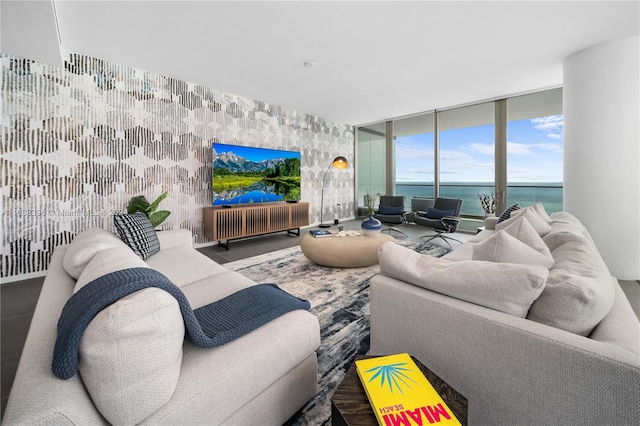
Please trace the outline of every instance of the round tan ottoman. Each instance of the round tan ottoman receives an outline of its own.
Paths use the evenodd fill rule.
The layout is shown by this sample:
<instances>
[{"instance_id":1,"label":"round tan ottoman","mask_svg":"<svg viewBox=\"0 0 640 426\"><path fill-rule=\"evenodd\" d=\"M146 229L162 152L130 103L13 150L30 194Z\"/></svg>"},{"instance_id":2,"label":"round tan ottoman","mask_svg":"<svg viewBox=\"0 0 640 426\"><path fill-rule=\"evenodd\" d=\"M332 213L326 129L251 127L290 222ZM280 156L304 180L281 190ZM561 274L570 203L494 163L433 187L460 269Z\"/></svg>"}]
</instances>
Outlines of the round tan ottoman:
<instances>
[{"instance_id":1,"label":"round tan ottoman","mask_svg":"<svg viewBox=\"0 0 640 426\"><path fill-rule=\"evenodd\" d=\"M373 265L378 263L377 250L379 246L388 241L396 240L388 234L379 234L375 237L359 235L361 236L332 237L316 238L309 234L305 234L301 239L300 247L303 253L307 258L317 264L325 266L345 268L352 267L361 267Z\"/></svg>"}]
</instances>

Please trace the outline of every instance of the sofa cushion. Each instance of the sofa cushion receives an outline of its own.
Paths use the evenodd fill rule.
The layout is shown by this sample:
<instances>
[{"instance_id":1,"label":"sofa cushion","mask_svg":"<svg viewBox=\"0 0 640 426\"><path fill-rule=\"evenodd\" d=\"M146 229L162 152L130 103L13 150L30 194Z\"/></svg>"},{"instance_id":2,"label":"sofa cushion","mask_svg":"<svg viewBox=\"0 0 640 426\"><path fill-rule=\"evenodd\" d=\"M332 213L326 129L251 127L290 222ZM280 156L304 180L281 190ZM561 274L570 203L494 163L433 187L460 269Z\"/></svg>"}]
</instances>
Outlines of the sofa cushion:
<instances>
[{"instance_id":1,"label":"sofa cushion","mask_svg":"<svg viewBox=\"0 0 640 426\"><path fill-rule=\"evenodd\" d=\"M503 222L507 220L511 217L511 213L516 210L520 209L520 204L516 203L510 206L502 212L498 219L497 223L499 223Z\"/></svg>"},{"instance_id":2,"label":"sofa cushion","mask_svg":"<svg viewBox=\"0 0 640 426\"><path fill-rule=\"evenodd\" d=\"M533 304L528 314L529 319L584 336L588 336L595 326L602 320L612 307L615 293L610 274L599 255L591 245L573 242L567 242L556 249L552 252L555 262L550 270L546 285L542 294Z\"/></svg>"},{"instance_id":3,"label":"sofa cushion","mask_svg":"<svg viewBox=\"0 0 640 426\"><path fill-rule=\"evenodd\" d=\"M162 250L146 260L146 264L150 267L157 270L163 274L177 286L182 287L202 280L207 278L228 271L225 267L213 261L205 255L190 247L177 247L169 249Z\"/></svg>"},{"instance_id":4,"label":"sofa cushion","mask_svg":"<svg viewBox=\"0 0 640 426\"><path fill-rule=\"evenodd\" d=\"M544 287L549 272L544 266L478 261L455 261L423 255L394 243L386 242L378 250L378 254L381 274L459 299L524 318L533 302L537 299Z\"/></svg>"},{"instance_id":5,"label":"sofa cushion","mask_svg":"<svg viewBox=\"0 0 640 426\"><path fill-rule=\"evenodd\" d=\"M588 241L584 236L571 231L561 231L553 230L544 236L543 239L544 242L551 252L555 251L558 248L566 243L573 243L580 244L589 245Z\"/></svg>"},{"instance_id":6,"label":"sofa cushion","mask_svg":"<svg viewBox=\"0 0 640 426\"><path fill-rule=\"evenodd\" d=\"M568 212L564 211L552 213L551 218L551 225L554 230L558 230L571 231L580 234L582 234L584 230L584 225L574 216Z\"/></svg>"},{"instance_id":7,"label":"sofa cushion","mask_svg":"<svg viewBox=\"0 0 640 426\"><path fill-rule=\"evenodd\" d=\"M138 212L133 214L118 214L114 215L114 222L117 230L122 240L139 256L143 259L146 259L160 250L160 244L153 226L147 216L142 213Z\"/></svg>"},{"instance_id":8,"label":"sofa cushion","mask_svg":"<svg viewBox=\"0 0 640 426\"><path fill-rule=\"evenodd\" d=\"M184 324L177 300L166 292L156 288L147 288L125 297L104 309L94 317L84 332L80 346L80 357L79 372L85 386L98 410L111 424L136 424L156 411L170 399L177 385L181 366L184 335ZM77 288L89 283L98 276L129 267L145 267L144 262L126 246L123 250L114 248L97 253L78 279Z\"/></svg>"},{"instance_id":9,"label":"sofa cushion","mask_svg":"<svg viewBox=\"0 0 640 426\"><path fill-rule=\"evenodd\" d=\"M527 209L521 209L523 212L505 221L501 222L496 225L496 231L501 230L513 223L521 217L527 218L526 219L541 237L552 231L552 227L542 218L538 214L534 209L525 208Z\"/></svg>"},{"instance_id":10,"label":"sofa cushion","mask_svg":"<svg viewBox=\"0 0 640 426\"><path fill-rule=\"evenodd\" d=\"M78 278L96 253L102 250L114 247L118 247L122 249L127 249L126 244L115 234L101 228L90 228L82 232L78 233L69 245L63 257L63 266L66 272L75 279L79 279Z\"/></svg>"},{"instance_id":11,"label":"sofa cushion","mask_svg":"<svg viewBox=\"0 0 640 426\"><path fill-rule=\"evenodd\" d=\"M496 233L484 241L473 245L473 249L472 260L476 260L505 263L512 263L532 265L540 265L548 268L552 266L554 262L553 258L549 252L548 257L503 230Z\"/></svg>"},{"instance_id":12,"label":"sofa cushion","mask_svg":"<svg viewBox=\"0 0 640 426\"><path fill-rule=\"evenodd\" d=\"M550 225L553 230L543 237L543 240L548 247L552 251L564 244L568 242L573 242L589 245L589 241L584 237L585 229L581 222L571 214L566 212L552 213Z\"/></svg>"}]
</instances>

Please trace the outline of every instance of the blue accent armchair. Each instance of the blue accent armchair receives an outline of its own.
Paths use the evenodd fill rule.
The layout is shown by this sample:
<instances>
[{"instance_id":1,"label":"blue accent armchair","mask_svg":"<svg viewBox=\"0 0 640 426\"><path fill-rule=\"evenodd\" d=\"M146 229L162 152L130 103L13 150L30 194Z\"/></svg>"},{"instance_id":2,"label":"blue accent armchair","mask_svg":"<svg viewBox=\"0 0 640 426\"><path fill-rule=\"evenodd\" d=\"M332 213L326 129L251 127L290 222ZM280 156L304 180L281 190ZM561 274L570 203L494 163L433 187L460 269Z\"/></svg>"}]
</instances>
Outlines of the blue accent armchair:
<instances>
[{"instance_id":1,"label":"blue accent armchair","mask_svg":"<svg viewBox=\"0 0 640 426\"><path fill-rule=\"evenodd\" d=\"M420 238L430 241L436 238L441 238L451 247L452 247L448 240L452 240L460 243L462 242L450 236L442 235L455 232L458 228L460 221L460 214L463 203L463 199L441 198L436 198L433 206L424 211L416 211L413 221L418 225L431 228L436 233L422 236Z\"/></svg>"},{"instance_id":2,"label":"blue accent armchair","mask_svg":"<svg viewBox=\"0 0 640 426\"><path fill-rule=\"evenodd\" d=\"M401 224L405 222L405 216L406 212L405 207L405 196L400 196L384 195L380 197L378 209L374 213L374 217L384 224ZM408 235L396 227L389 227L381 231L390 233L393 231L400 233L406 236Z\"/></svg>"}]
</instances>

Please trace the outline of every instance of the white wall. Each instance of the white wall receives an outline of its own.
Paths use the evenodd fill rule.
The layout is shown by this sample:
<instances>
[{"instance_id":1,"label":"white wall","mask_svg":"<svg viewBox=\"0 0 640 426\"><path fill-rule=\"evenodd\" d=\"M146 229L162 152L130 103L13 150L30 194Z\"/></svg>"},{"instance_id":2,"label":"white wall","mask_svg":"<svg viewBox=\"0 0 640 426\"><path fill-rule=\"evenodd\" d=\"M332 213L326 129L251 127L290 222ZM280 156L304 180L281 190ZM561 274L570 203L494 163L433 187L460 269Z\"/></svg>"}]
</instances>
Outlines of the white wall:
<instances>
[{"instance_id":1,"label":"white wall","mask_svg":"<svg viewBox=\"0 0 640 426\"><path fill-rule=\"evenodd\" d=\"M630 280L640 280L640 65L640 37L631 37L597 45L574 54L564 60L564 208L582 221L588 228L611 273L619 279Z\"/></svg>"}]
</instances>

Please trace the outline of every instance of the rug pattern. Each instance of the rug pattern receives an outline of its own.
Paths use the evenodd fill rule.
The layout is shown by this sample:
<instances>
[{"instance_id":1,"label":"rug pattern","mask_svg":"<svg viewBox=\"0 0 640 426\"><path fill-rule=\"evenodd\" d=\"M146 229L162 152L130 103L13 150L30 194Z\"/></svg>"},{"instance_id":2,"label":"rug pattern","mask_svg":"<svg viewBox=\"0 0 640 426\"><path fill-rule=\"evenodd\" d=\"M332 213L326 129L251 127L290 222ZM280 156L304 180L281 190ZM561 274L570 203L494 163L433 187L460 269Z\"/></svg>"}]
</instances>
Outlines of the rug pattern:
<instances>
[{"instance_id":1,"label":"rug pattern","mask_svg":"<svg viewBox=\"0 0 640 426\"><path fill-rule=\"evenodd\" d=\"M317 265L306 258L298 246L266 254L225 264L228 269L236 271L259 283L276 283L279 287L295 296L311 301L311 312L319 319L321 333L321 345L317 351L318 361L318 393L292 420L291 425L330 425L331 404L330 398L357 354L366 354L369 349L369 279L380 271L378 265L359 268L334 268ZM446 248L426 243L397 240L397 243L423 254L439 257L449 252Z\"/></svg>"}]
</instances>

